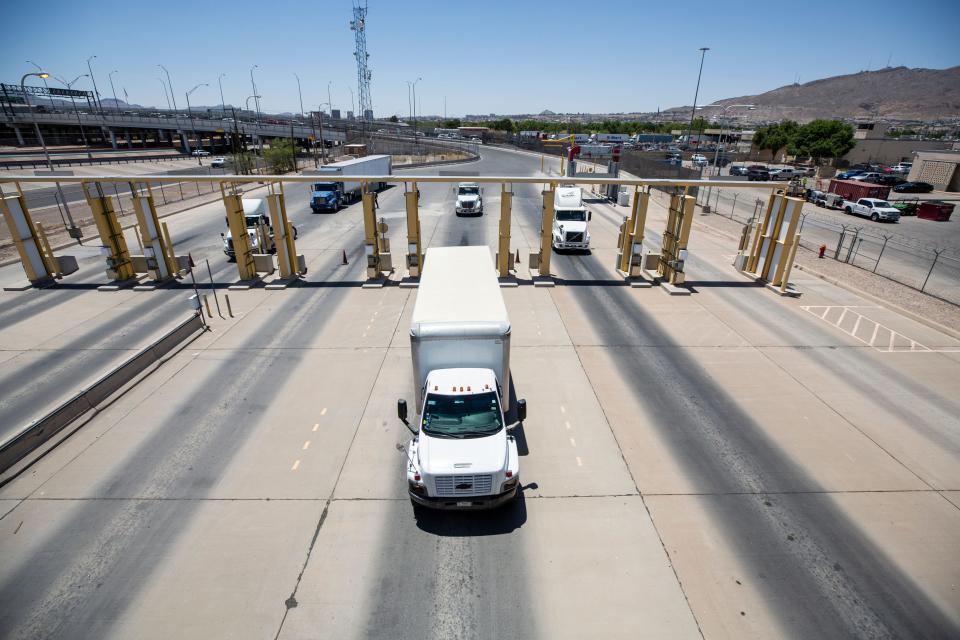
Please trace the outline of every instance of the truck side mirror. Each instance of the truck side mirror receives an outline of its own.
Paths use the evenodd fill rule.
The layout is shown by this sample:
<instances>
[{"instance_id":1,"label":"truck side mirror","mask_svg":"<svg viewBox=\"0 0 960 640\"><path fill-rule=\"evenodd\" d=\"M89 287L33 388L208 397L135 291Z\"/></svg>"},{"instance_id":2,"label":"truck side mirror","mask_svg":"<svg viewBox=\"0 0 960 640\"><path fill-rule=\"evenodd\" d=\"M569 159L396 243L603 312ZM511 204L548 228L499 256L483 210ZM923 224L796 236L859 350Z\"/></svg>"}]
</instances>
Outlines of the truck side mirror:
<instances>
[{"instance_id":1,"label":"truck side mirror","mask_svg":"<svg viewBox=\"0 0 960 640\"><path fill-rule=\"evenodd\" d=\"M588 221L592 220L592 211L588 211L587 219Z\"/></svg>"},{"instance_id":2,"label":"truck side mirror","mask_svg":"<svg viewBox=\"0 0 960 640\"><path fill-rule=\"evenodd\" d=\"M526 418L526 403L525 399L519 399L518 402L518 421L523 422Z\"/></svg>"},{"instance_id":3,"label":"truck side mirror","mask_svg":"<svg viewBox=\"0 0 960 640\"><path fill-rule=\"evenodd\" d=\"M225 236L225 235L222 231L220 234L223 239Z\"/></svg>"},{"instance_id":4,"label":"truck side mirror","mask_svg":"<svg viewBox=\"0 0 960 640\"><path fill-rule=\"evenodd\" d=\"M407 405L406 401L403 399L399 399L397 405L397 411L399 419L407 425L407 418L408 414Z\"/></svg>"}]
</instances>

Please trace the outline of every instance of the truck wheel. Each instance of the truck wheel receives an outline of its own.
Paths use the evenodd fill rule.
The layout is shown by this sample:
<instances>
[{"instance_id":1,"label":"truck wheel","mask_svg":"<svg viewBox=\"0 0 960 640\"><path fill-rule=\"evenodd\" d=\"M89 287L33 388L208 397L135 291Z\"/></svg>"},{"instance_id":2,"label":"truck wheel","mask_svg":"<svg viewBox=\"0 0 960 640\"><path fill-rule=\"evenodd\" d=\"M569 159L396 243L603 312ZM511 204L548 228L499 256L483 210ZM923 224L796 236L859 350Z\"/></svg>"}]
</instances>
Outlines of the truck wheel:
<instances>
[{"instance_id":1,"label":"truck wheel","mask_svg":"<svg viewBox=\"0 0 960 640\"><path fill-rule=\"evenodd\" d=\"M870 217L871 220L876 222L877 221L879 220L879 217L877 213L872 213Z\"/></svg>"},{"instance_id":2,"label":"truck wheel","mask_svg":"<svg viewBox=\"0 0 960 640\"><path fill-rule=\"evenodd\" d=\"M849 207L845 207L844 210L845 214L849 215L852 214L852 209Z\"/></svg>"}]
</instances>

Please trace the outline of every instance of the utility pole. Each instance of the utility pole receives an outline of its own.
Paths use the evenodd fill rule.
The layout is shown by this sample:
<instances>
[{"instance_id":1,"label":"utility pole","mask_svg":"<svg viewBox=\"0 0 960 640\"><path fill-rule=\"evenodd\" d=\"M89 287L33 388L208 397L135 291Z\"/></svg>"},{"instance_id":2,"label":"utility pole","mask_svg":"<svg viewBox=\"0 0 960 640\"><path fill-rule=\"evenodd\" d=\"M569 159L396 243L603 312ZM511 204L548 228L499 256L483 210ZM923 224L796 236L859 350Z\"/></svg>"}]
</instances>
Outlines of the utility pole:
<instances>
[{"instance_id":1,"label":"utility pole","mask_svg":"<svg viewBox=\"0 0 960 640\"><path fill-rule=\"evenodd\" d=\"M688 128L687 141L688 146L689 146L696 109L697 109L696 104L698 97L699 88L702 75L702 71L705 57L705 53L710 49L707 47L702 47L699 49L701 52L701 61L698 74L698 78L696 86L694 102L691 114L690 124ZM696 147L698 150L699 144L699 135Z\"/></svg>"},{"instance_id":2,"label":"utility pole","mask_svg":"<svg viewBox=\"0 0 960 640\"><path fill-rule=\"evenodd\" d=\"M113 70L108 74L108 78L111 88L114 99L115 100L114 107L117 112L119 112L118 100L117 97L114 85L112 81L112 75L118 72L117 70Z\"/></svg>"},{"instance_id":3,"label":"utility pole","mask_svg":"<svg viewBox=\"0 0 960 640\"><path fill-rule=\"evenodd\" d=\"M221 112L224 117L225 115L225 103L223 91L222 86L222 78L228 74L223 73L218 76L218 84L220 92L221 98Z\"/></svg>"},{"instance_id":4,"label":"utility pole","mask_svg":"<svg viewBox=\"0 0 960 640\"><path fill-rule=\"evenodd\" d=\"M100 113L103 114L102 104L99 100L99 92L97 88L94 75L92 69L91 60L98 57L94 55L87 59L88 71L93 85L94 91L94 102L97 106Z\"/></svg>"}]
</instances>

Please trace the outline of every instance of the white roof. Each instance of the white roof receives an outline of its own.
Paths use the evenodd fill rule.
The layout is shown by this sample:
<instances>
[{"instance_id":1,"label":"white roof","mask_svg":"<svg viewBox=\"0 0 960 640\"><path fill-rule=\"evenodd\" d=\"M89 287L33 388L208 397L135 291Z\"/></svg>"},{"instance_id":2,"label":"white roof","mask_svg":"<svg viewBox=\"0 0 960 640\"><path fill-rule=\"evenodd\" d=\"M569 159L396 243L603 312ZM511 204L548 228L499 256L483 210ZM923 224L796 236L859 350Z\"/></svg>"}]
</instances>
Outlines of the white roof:
<instances>
[{"instance_id":1,"label":"white roof","mask_svg":"<svg viewBox=\"0 0 960 640\"><path fill-rule=\"evenodd\" d=\"M580 187L557 187L555 197L555 208L564 209L578 209L583 208L582 197L582 191Z\"/></svg>"},{"instance_id":2,"label":"white roof","mask_svg":"<svg viewBox=\"0 0 960 640\"><path fill-rule=\"evenodd\" d=\"M372 160L382 158L390 158L390 155L371 155L337 162L325 166L334 167L344 167L369 162Z\"/></svg>"},{"instance_id":3,"label":"white roof","mask_svg":"<svg viewBox=\"0 0 960 640\"><path fill-rule=\"evenodd\" d=\"M411 333L422 335L423 325L446 325L449 330L453 325L470 325L469 331L478 333L504 335L510 331L510 323L501 293L490 251L486 246L465 246L461 247L432 247L427 250L424 259L424 265L412 318Z\"/></svg>"}]
</instances>

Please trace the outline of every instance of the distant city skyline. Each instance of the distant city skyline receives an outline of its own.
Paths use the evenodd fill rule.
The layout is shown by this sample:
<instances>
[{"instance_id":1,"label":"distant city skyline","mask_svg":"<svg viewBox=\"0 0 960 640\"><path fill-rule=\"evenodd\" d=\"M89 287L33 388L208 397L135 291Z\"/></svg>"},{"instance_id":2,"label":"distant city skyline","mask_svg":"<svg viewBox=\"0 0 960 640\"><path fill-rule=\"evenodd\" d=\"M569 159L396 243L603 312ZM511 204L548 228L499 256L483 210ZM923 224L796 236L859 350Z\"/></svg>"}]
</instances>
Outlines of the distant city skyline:
<instances>
[{"instance_id":1,"label":"distant city skyline","mask_svg":"<svg viewBox=\"0 0 960 640\"><path fill-rule=\"evenodd\" d=\"M467 114L582 113L649 112L692 104L700 47L708 47L698 103L760 93L793 83L891 66L946 68L960 64L960 48L953 44L960 17L960 3L927 1L910 4L910 15L936 16L936 20L904 20L889 28L890 16L903 11L902 3L876 1L865 14L861 5L812 0L804 4L803 18L782 16L778 11L689 1L683 9L630 2L601 2L588 5L560 0L542 8L529 4L491 0L478 9L476 5L412 0L403 4L372 0L367 27L374 111L378 117L409 116L407 80L417 80L418 114L460 116ZM345 115L357 93L350 0L316 3L297 1L263 4L242 0L226 6L173 1L162 6L106 2L74 3L58 1L42 4L16 3L5 11L7 29L0 50L0 79L18 83L23 74L38 70L27 60L68 81L87 72L89 57L101 99L116 98L147 106L166 107L160 63L170 71L177 106L186 109L185 91L203 83L191 96L192 104L209 106L221 103L217 78L222 74L225 103L241 106L252 93L251 66L264 112L300 112L295 73L301 78L304 110L329 110L328 100ZM227 15L251 16L238 24L226 20ZM89 79L83 77L74 87L91 90ZM817 15L832 26L820 29ZM870 37L852 37L858 30Z\"/></svg>"}]
</instances>

